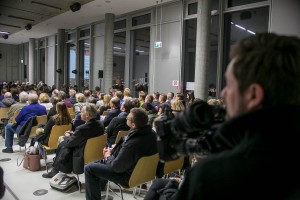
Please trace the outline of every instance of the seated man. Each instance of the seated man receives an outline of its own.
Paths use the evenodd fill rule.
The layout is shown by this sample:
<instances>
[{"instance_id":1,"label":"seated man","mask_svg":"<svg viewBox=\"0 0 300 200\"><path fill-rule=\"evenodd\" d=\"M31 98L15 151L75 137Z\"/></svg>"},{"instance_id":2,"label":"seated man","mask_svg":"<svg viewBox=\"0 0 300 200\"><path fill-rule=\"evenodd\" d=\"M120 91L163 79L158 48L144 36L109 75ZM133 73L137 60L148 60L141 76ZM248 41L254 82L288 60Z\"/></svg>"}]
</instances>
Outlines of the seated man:
<instances>
[{"instance_id":1,"label":"seated man","mask_svg":"<svg viewBox=\"0 0 300 200\"><path fill-rule=\"evenodd\" d=\"M6 149L1 150L4 153L13 153L13 147L12 149L13 143L14 133L20 132L19 131L29 118L33 117L34 116L39 116L46 115L46 108L38 103L38 95L33 93L32 93L28 95L28 101L29 105L23 107L19 114L16 118L16 124L14 124L10 123L6 125L5 130L5 143Z\"/></svg>"},{"instance_id":2,"label":"seated man","mask_svg":"<svg viewBox=\"0 0 300 200\"><path fill-rule=\"evenodd\" d=\"M120 109L120 99L117 97L113 97L110 101L110 105L111 109L107 114L103 122L104 126L107 127L112 119L115 117L117 117L120 113L121 112Z\"/></svg>"},{"instance_id":3,"label":"seated man","mask_svg":"<svg viewBox=\"0 0 300 200\"><path fill-rule=\"evenodd\" d=\"M84 105L81 111L81 117L86 123L77 127L74 133L68 130L65 134L64 141L60 143L56 151L56 158L53 164L53 167L51 172L41 175L45 178L51 178L57 174L60 171L64 173L70 173L73 171L79 174L84 172L84 158L83 151L85 147L86 141L90 138L96 137L104 134L104 129L103 125L100 121L96 120L97 112L95 105L87 103L88 104Z\"/></svg>"},{"instance_id":4,"label":"seated man","mask_svg":"<svg viewBox=\"0 0 300 200\"><path fill-rule=\"evenodd\" d=\"M126 131L130 129L130 128L127 124L126 116L130 113L130 111L134 106L133 101L132 103L131 99L127 99L122 103L121 110L122 111L118 116L118 117L113 118L109 124L106 129L107 137L107 144L110 146L115 143L115 141L119 131Z\"/></svg>"},{"instance_id":5,"label":"seated man","mask_svg":"<svg viewBox=\"0 0 300 200\"><path fill-rule=\"evenodd\" d=\"M116 145L113 149L104 149L104 158L103 162L97 162L91 163L85 166L86 199L88 200L101 199L101 190L98 188L104 189L105 186L108 180L113 181L122 185L127 185L132 172L137 162L141 157L145 156L149 156L157 153L156 136L155 132L151 128L147 123L148 122L148 118L145 112L140 108L132 108L127 118L127 125L131 128L127 137L121 139Z\"/></svg>"}]
</instances>

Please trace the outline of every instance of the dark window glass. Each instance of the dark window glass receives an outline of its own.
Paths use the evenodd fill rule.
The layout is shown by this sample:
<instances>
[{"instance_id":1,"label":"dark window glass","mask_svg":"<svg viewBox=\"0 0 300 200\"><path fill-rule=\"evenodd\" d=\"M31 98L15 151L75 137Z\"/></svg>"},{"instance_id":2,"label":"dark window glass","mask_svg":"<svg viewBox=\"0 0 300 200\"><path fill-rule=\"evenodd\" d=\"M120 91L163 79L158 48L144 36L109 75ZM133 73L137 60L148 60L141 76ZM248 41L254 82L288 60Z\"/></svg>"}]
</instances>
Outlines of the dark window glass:
<instances>
[{"instance_id":1,"label":"dark window glass","mask_svg":"<svg viewBox=\"0 0 300 200\"><path fill-rule=\"evenodd\" d=\"M194 3L188 4L188 15L198 14L197 13L197 7L198 3L196 2Z\"/></svg>"},{"instance_id":2,"label":"dark window glass","mask_svg":"<svg viewBox=\"0 0 300 200\"><path fill-rule=\"evenodd\" d=\"M122 20L114 22L114 30L122 29L126 28L126 19L125 19L123 20Z\"/></svg>"},{"instance_id":3,"label":"dark window glass","mask_svg":"<svg viewBox=\"0 0 300 200\"><path fill-rule=\"evenodd\" d=\"M266 1L267 0L228 0L228 7L231 7L244 5L254 3Z\"/></svg>"},{"instance_id":4,"label":"dark window glass","mask_svg":"<svg viewBox=\"0 0 300 200\"><path fill-rule=\"evenodd\" d=\"M269 12L269 7L262 7L258 8L246 10L230 13L225 14L224 21L224 47L222 67L222 73L224 74L226 69L229 62L229 54L231 45L235 44L239 40L241 39L257 33L268 32ZM224 82L222 82L224 88Z\"/></svg>"},{"instance_id":5,"label":"dark window glass","mask_svg":"<svg viewBox=\"0 0 300 200\"><path fill-rule=\"evenodd\" d=\"M85 37L90 36L90 30L88 29L84 29L86 30L81 30L80 33L80 37Z\"/></svg>"},{"instance_id":6,"label":"dark window glass","mask_svg":"<svg viewBox=\"0 0 300 200\"><path fill-rule=\"evenodd\" d=\"M151 13L135 17L132 18L132 26L136 26L150 23L151 21L151 14L149 14Z\"/></svg>"}]
</instances>

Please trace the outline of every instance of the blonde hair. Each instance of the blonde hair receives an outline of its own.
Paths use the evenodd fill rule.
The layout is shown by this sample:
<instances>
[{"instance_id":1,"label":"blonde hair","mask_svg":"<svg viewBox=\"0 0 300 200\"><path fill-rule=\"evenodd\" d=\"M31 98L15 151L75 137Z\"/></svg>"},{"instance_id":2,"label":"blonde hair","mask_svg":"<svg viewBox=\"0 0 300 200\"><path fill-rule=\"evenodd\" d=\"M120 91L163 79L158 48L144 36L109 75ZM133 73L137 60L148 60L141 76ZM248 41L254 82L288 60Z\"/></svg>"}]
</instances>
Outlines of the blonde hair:
<instances>
[{"instance_id":1,"label":"blonde hair","mask_svg":"<svg viewBox=\"0 0 300 200\"><path fill-rule=\"evenodd\" d=\"M131 95L131 90L129 88L125 88L123 93L124 95L125 96L130 97Z\"/></svg>"},{"instance_id":2,"label":"blonde hair","mask_svg":"<svg viewBox=\"0 0 300 200\"><path fill-rule=\"evenodd\" d=\"M182 101L176 99L172 99L174 100L171 100L171 106L173 106L173 110L176 111L183 111L184 110L184 106L182 102Z\"/></svg>"},{"instance_id":3,"label":"blonde hair","mask_svg":"<svg viewBox=\"0 0 300 200\"><path fill-rule=\"evenodd\" d=\"M86 98L85 98L84 94L80 93L78 93L74 96L76 96L76 100L78 103L81 102L85 102Z\"/></svg>"},{"instance_id":4,"label":"blonde hair","mask_svg":"<svg viewBox=\"0 0 300 200\"><path fill-rule=\"evenodd\" d=\"M50 98L47 93L42 93L39 95L39 99L40 103L49 103L50 102Z\"/></svg>"},{"instance_id":5,"label":"blonde hair","mask_svg":"<svg viewBox=\"0 0 300 200\"><path fill-rule=\"evenodd\" d=\"M103 102L105 107L110 107L110 103L111 97L110 95L104 95Z\"/></svg>"}]
</instances>

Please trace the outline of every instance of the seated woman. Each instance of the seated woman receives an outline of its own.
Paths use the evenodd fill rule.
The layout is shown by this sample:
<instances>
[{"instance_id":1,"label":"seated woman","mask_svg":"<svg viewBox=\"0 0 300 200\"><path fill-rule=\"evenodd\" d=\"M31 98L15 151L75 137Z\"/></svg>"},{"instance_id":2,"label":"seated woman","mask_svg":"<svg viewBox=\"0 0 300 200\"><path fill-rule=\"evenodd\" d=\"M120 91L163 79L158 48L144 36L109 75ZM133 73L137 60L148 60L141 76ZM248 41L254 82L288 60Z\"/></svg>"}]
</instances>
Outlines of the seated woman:
<instances>
[{"instance_id":1,"label":"seated woman","mask_svg":"<svg viewBox=\"0 0 300 200\"><path fill-rule=\"evenodd\" d=\"M58 102L56 105L57 114L50 118L50 119L47 123L44 128L44 132L41 134L37 136L36 137L34 142L33 140L33 145L35 141L37 141L44 145L48 145L48 142L52 128L55 125L67 125L71 123L71 118L67 109L67 107L65 103L63 102Z\"/></svg>"},{"instance_id":2,"label":"seated woman","mask_svg":"<svg viewBox=\"0 0 300 200\"><path fill-rule=\"evenodd\" d=\"M39 96L39 103L44 106L45 106L47 110L48 110L53 107L52 103L50 102L50 98L47 93L41 93Z\"/></svg>"}]
</instances>

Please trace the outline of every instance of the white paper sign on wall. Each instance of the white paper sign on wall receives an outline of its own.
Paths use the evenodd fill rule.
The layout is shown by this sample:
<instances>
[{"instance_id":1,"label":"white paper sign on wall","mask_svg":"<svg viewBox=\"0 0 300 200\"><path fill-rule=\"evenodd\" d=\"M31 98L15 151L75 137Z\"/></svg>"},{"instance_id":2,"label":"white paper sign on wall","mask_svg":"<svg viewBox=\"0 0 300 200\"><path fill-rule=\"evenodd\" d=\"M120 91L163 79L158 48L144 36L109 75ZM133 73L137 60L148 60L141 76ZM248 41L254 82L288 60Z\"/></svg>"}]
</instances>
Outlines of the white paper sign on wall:
<instances>
[{"instance_id":1,"label":"white paper sign on wall","mask_svg":"<svg viewBox=\"0 0 300 200\"><path fill-rule=\"evenodd\" d=\"M172 80L172 86L179 86L179 81L177 80Z\"/></svg>"}]
</instances>

